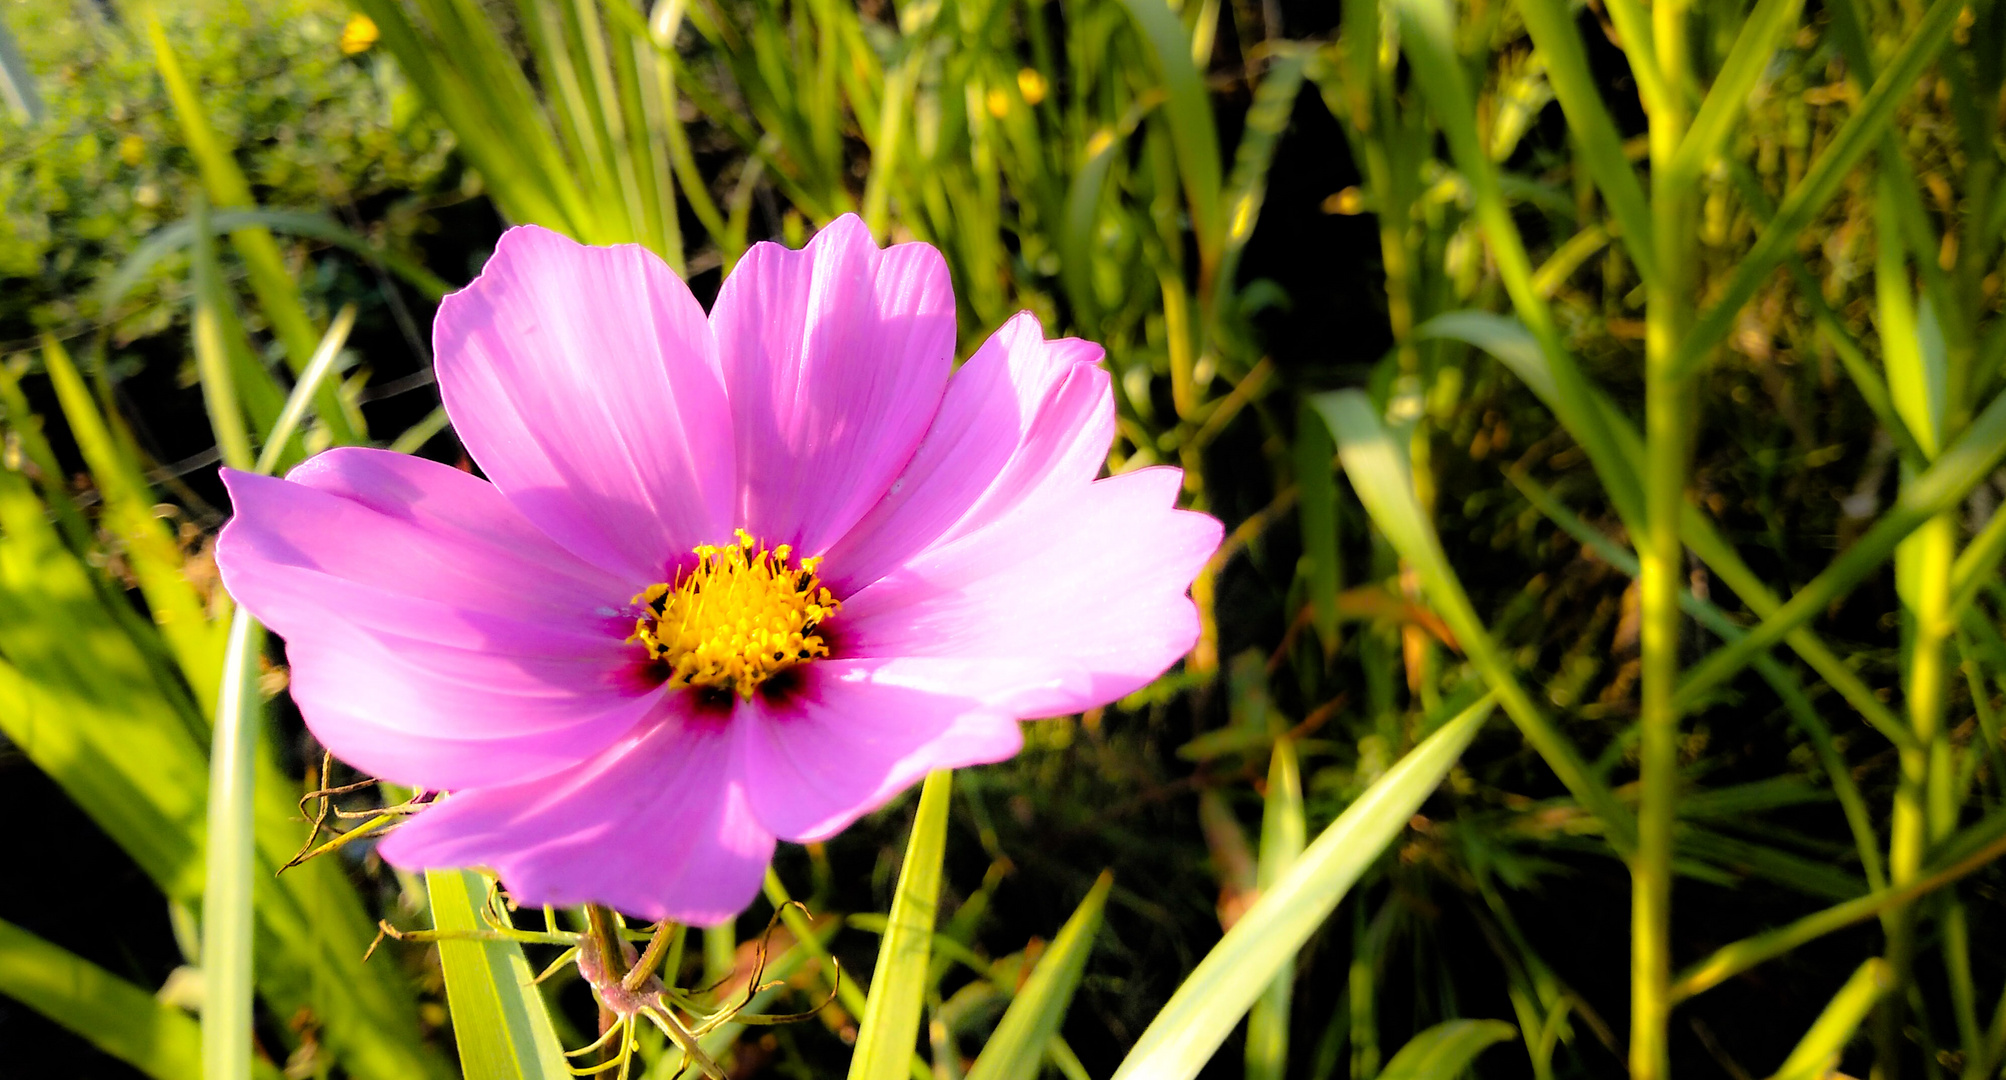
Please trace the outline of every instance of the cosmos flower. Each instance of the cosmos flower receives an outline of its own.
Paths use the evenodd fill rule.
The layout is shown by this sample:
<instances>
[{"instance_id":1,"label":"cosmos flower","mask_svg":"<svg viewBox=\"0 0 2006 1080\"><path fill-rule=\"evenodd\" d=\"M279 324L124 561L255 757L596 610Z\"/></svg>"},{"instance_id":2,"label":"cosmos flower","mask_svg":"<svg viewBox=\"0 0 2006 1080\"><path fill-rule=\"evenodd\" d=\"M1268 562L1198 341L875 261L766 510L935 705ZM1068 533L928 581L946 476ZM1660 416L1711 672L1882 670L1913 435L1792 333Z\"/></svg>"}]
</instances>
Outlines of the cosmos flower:
<instances>
[{"instance_id":1,"label":"cosmos flower","mask_svg":"<svg viewBox=\"0 0 2006 1080\"><path fill-rule=\"evenodd\" d=\"M1199 623L1186 589L1221 538L1214 519L1173 508L1182 474L1156 467L1096 480L1114 431L1114 399L1095 344L1047 339L1029 312L1014 317L954 371L954 300L942 256L924 243L878 248L858 218L842 217L800 250L756 244L725 281L709 317L666 264L638 246L590 248L534 226L509 230L477 281L443 302L434 329L438 383L455 430L487 479L432 461L370 449L332 449L278 479L225 471L235 514L217 554L229 592L286 641L293 697L313 734L341 760L391 782L451 793L385 838L381 855L404 868L489 867L523 904L602 903L636 916L710 924L737 914L755 896L777 839L826 839L934 769L997 762L1019 751L1021 719L1065 715L1108 702L1149 683L1193 646Z\"/></svg>"}]
</instances>

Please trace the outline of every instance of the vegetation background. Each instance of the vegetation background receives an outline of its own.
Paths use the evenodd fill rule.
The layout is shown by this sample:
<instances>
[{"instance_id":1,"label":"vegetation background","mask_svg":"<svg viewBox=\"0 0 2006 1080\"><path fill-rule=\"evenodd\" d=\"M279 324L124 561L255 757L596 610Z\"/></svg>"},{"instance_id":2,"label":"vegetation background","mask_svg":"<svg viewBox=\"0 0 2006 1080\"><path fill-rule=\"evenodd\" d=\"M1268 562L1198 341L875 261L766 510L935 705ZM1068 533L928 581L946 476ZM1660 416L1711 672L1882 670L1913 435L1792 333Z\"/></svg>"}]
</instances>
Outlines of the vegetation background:
<instances>
[{"instance_id":1,"label":"vegetation background","mask_svg":"<svg viewBox=\"0 0 2006 1080\"><path fill-rule=\"evenodd\" d=\"M1122 417L1110 470L1169 460L1231 537L1195 589L1208 634L1178 672L1107 710L1030 725L1021 758L957 775L947 817L940 945L919 986L922 1075L959 1079L1104 867L1114 883L1058 1041L1029 1054L1072 1079L1113 1075L1184 978L1313 838L1423 740L1488 692L1501 710L1298 954L1202 1075L1373 1079L1412 1036L1456 1018L1506 1020L1516 1031L1475 1061L1481 1076L1545 1076L1996 1075L2006 1061L2006 930L1998 916L2006 649L2000 360L2001 106L2006 20L1990 0L1620 2L1336 0L688 0L356 0L0 0L0 816L0 1075L198 1077L192 1014L219 985L217 873L243 870L257 1076L450 1076L453 1039L437 949L392 943L361 967L373 920L429 926L425 885L351 846L274 877L308 835L309 790L361 780L324 765L287 701L279 646L253 671L266 721L227 726L229 613L208 549L227 512L215 466L284 465L332 443L370 442L461 463L430 380L428 324L438 296L472 277L507 222L540 221L592 242L646 242L709 297L750 240L799 242L836 213L857 209L882 237L937 243L955 272L965 352L1016 309L1107 345ZM871 972L916 814L909 796L827 844L782 851L777 876L813 911L846 973ZM733 1076L830 1076L852 1058L863 998L840 998L806 1021L723 1032ZM807 927L764 938L775 895L677 957L683 986L733 977ZM829 966L798 946L773 1012L828 998ZM548 991L568 1046L596 1024L590 994L560 977ZM256 744L255 784L213 787L212 739ZM395 799L365 785L335 802L357 813ZM670 1076L677 1055L646 1045L650 1075ZM284 420L295 382L315 406ZM1633 902L1671 896L1670 921Z\"/></svg>"}]
</instances>

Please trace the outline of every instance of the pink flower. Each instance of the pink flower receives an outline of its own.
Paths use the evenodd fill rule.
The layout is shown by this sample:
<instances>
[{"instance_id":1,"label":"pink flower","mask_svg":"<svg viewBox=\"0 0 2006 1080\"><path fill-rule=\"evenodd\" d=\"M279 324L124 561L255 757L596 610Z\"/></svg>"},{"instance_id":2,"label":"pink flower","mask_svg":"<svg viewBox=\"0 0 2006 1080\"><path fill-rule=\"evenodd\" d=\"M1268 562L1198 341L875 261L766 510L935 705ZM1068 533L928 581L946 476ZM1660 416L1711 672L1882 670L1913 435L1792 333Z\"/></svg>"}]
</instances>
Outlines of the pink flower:
<instances>
[{"instance_id":1,"label":"pink flower","mask_svg":"<svg viewBox=\"0 0 2006 1080\"><path fill-rule=\"evenodd\" d=\"M489 866L525 904L601 903L643 917L712 924L738 913L755 895L776 842L828 838L934 769L1000 761L1020 749L1019 719L1076 713L1141 688L1187 652L1199 628L1186 588L1221 539L1217 521L1173 508L1181 473L1156 467L1096 481L1114 429L1114 404L1097 345L1047 339L1030 313L1015 316L951 376L955 307L941 254L922 243L878 249L856 217L842 217L800 251L756 244L725 283L708 319L681 279L642 247L590 248L533 226L508 231L477 281L444 301L435 325L438 382L456 430L488 480L421 459L368 449L333 449L278 479L225 471L236 513L217 554L230 593L287 641L292 693L313 733L343 761L393 782L452 793L389 835L381 854L405 868Z\"/></svg>"}]
</instances>

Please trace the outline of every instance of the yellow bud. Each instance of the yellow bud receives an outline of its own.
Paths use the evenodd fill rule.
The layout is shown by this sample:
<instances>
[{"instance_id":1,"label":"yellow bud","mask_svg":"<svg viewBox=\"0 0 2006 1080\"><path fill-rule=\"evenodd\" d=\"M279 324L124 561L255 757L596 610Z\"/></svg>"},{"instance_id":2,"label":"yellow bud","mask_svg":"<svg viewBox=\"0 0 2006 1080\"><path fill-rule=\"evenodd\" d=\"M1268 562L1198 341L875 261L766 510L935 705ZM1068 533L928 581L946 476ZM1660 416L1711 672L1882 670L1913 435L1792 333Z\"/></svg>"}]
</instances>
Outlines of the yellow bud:
<instances>
[{"instance_id":1,"label":"yellow bud","mask_svg":"<svg viewBox=\"0 0 2006 1080\"><path fill-rule=\"evenodd\" d=\"M118 148L119 157L128 165L136 167L144 161L146 148L144 140L136 134L127 134L119 141Z\"/></svg>"},{"instance_id":2,"label":"yellow bud","mask_svg":"<svg viewBox=\"0 0 2006 1080\"><path fill-rule=\"evenodd\" d=\"M345 55L353 56L369 50L379 39L379 29L372 19L361 13L354 13L344 27L339 40L340 51Z\"/></svg>"},{"instance_id":3,"label":"yellow bud","mask_svg":"<svg viewBox=\"0 0 2006 1080\"><path fill-rule=\"evenodd\" d=\"M1011 103L1007 92L1000 88L991 88L986 95L986 103L989 113L1000 120L1008 115Z\"/></svg>"},{"instance_id":4,"label":"yellow bud","mask_svg":"<svg viewBox=\"0 0 2006 1080\"><path fill-rule=\"evenodd\" d=\"M1026 67L1017 72L1017 83L1021 94L1027 105L1036 106L1044 100L1047 89L1046 82L1040 73L1034 68Z\"/></svg>"}]
</instances>

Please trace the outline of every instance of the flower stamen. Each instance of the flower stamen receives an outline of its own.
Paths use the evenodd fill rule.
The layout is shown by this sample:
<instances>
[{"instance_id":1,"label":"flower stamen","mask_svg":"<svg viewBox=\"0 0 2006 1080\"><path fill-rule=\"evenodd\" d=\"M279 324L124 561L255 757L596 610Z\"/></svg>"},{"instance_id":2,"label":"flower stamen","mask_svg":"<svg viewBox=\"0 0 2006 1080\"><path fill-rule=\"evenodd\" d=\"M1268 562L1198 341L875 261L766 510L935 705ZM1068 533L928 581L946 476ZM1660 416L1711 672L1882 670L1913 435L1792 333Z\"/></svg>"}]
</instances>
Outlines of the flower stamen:
<instances>
[{"instance_id":1,"label":"flower stamen","mask_svg":"<svg viewBox=\"0 0 2006 1080\"><path fill-rule=\"evenodd\" d=\"M696 546L697 566L678 574L677 581L654 584L632 599L642 608L629 641L637 642L668 669L668 680L680 686L728 690L747 700L767 680L786 669L830 653L821 625L842 606L816 578L820 557L805 558L790 566L791 546L783 544L768 550L741 528L732 544Z\"/></svg>"}]
</instances>

